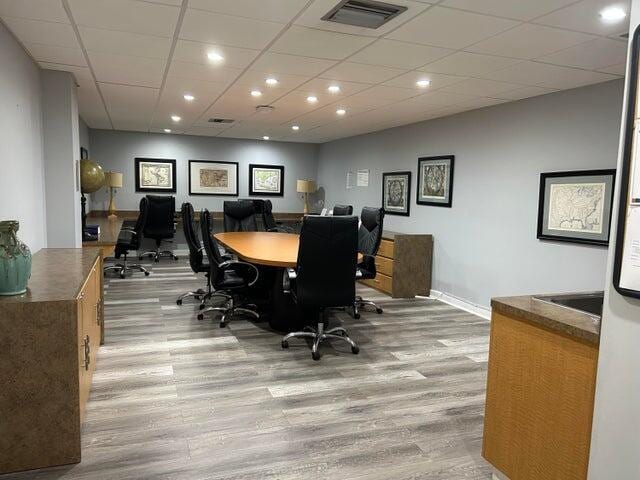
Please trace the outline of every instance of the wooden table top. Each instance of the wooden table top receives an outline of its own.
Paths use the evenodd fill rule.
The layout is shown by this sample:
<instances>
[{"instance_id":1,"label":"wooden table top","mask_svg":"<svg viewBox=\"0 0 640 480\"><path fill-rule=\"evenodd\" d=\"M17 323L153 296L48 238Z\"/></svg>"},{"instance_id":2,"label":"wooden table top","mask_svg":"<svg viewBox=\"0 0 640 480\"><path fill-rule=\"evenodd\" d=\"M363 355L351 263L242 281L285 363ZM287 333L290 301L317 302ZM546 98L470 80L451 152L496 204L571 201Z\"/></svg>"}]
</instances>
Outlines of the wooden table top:
<instances>
[{"instance_id":1,"label":"wooden table top","mask_svg":"<svg viewBox=\"0 0 640 480\"><path fill-rule=\"evenodd\" d=\"M119 217L112 218L102 217L87 217L87 225L100 225L100 232L97 241L84 241L82 246L110 246L116 244L123 224L123 218Z\"/></svg>"},{"instance_id":2,"label":"wooden table top","mask_svg":"<svg viewBox=\"0 0 640 480\"><path fill-rule=\"evenodd\" d=\"M279 267L295 267L297 262L298 249L299 245L299 235L295 234L272 232L228 232L224 233L218 233L213 236L225 247L237 255L241 259L254 264Z\"/></svg>"}]
</instances>

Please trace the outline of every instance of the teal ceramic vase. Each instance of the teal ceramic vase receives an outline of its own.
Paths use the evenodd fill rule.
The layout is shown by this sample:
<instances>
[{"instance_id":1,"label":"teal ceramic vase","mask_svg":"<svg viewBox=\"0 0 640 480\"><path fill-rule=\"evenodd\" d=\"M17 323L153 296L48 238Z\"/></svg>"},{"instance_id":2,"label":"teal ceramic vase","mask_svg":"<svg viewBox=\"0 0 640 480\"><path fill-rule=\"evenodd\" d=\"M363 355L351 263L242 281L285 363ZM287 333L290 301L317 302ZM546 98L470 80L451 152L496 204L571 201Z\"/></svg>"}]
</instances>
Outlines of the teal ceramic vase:
<instances>
[{"instance_id":1,"label":"teal ceramic vase","mask_svg":"<svg viewBox=\"0 0 640 480\"><path fill-rule=\"evenodd\" d=\"M0 221L0 295L18 295L26 292L27 288L27 283L31 274L31 253L28 247L17 238L17 232L19 228L19 221Z\"/></svg>"}]
</instances>

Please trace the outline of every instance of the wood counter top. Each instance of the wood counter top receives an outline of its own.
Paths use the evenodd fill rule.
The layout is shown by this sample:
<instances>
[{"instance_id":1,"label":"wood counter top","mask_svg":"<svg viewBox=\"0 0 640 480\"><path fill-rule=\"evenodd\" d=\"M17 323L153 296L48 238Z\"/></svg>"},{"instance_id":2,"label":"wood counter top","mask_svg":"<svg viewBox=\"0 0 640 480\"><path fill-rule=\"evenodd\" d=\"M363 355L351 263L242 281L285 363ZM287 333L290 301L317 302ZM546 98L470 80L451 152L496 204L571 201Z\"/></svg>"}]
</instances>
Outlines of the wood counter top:
<instances>
[{"instance_id":1,"label":"wood counter top","mask_svg":"<svg viewBox=\"0 0 640 480\"><path fill-rule=\"evenodd\" d=\"M0 296L0 305L6 305L12 303L45 302L74 300L78 295L84 281L88 276L95 263L96 259L100 256L100 248L59 249L48 248L39 250L33 257L31 277L28 283L27 292L21 295L7 296Z\"/></svg>"},{"instance_id":2,"label":"wood counter top","mask_svg":"<svg viewBox=\"0 0 640 480\"><path fill-rule=\"evenodd\" d=\"M525 296L504 297L492 299L491 304L493 311L512 317L520 318L577 339L598 345L600 333L600 322L590 315L535 299L532 295Z\"/></svg>"}]
</instances>

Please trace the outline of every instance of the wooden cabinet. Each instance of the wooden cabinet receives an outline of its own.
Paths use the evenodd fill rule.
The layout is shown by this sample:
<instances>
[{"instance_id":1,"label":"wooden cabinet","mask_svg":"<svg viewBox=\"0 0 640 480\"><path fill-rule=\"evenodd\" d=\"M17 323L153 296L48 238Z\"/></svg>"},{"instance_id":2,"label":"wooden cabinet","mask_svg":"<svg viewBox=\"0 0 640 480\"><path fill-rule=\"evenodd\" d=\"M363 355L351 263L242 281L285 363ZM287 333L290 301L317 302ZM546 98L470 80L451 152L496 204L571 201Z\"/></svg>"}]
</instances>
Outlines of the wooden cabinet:
<instances>
[{"instance_id":1,"label":"wooden cabinet","mask_svg":"<svg viewBox=\"0 0 640 480\"><path fill-rule=\"evenodd\" d=\"M80 431L102 334L103 310L102 258L99 249L43 249L34 255L31 277L26 295L0 298L0 382L5 390L0 399L0 416L4 423L0 427L0 473L5 473L79 462L81 457Z\"/></svg>"},{"instance_id":2,"label":"wooden cabinet","mask_svg":"<svg viewBox=\"0 0 640 480\"><path fill-rule=\"evenodd\" d=\"M375 260L377 273L374 279L361 280L363 283L390 295L395 298L411 298L417 295L429 296L431 288L431 275L433 244L433 236L423 234L403 234L385 231Z\"/></svg>"}]
</instances>

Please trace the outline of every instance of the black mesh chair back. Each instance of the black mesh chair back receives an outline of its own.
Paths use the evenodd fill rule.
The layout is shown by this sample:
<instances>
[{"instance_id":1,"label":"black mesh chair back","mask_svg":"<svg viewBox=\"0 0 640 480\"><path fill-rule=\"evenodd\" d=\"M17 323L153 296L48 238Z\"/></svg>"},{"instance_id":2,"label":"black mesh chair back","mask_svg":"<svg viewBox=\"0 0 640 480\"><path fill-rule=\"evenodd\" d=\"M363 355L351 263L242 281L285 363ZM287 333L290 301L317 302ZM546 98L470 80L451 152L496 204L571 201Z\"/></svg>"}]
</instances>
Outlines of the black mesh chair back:
<instances>
[{"instance_id":1,"label":"black mesh chair back","mask_svg":"<svg viewBox=\"0 0 640 480\"><path fill-rule=\"evenodd\" d=\"M341 205L339 204L334 206L333 211L333 215L336 216L348 216L353 215L353 206L349 205Z\"/></svg>"},{"instance_id":2,"label":"black mesh chair back","mask_svg":"<svg viewBox=\"0 0 640 480\"><path fill-rule=\"evenodd\" d=\"M224 262L219 250L218 244L213 235L210 234L212 225L212 220L210 212L206 209L203 209L200 214L200 225L202 238L205 251L207 255L210 271L210 276L212 283L216 284L217 277L220 271L219 265Z\"/></svg>"},{"instance_id":3,"label":"black mesh chair back","mask_svg":"<svg viewBox=\"0 0 640 480\"><path fill-rule=\"evenodd\" d=\"M144 231L144 236L159 241L163 239L173 238L174 232L175 198L172 196L147 195L146 198L148 202L148 211Z\"/></svg>"},{"instance_id":4,"label":"black mesh chair back","mask_svg":"<svg viewBox=\"0 0 640 480\"><path fill-rule=\"evenodd\" d=\"M204 256L197 231L194 227L194 210L191 203L186 202L182 204L181 211L181 215L184 235L189 249L189 259L192 270L197 273L203 271L204 260Z\"/></svg>"},{"instance_id":5,"label":"black mesh chair back","mask_svg":"<svg viewBox=\"0 0 640 480\"><path fill-rule=\"evenodd\" d=\"M257 231L257 224L254 214L255 212L253 202L249 201L225 201L223 206L224 214L224 232L236 232Z\"/></svg>"},{"instance_id":6,"label":"black mesh chair back","mask_svg":"<svg viewBox=\"0 0 640 480\"><path fill-rule=\"evenodd\" d=\"M336 217L330 216L306 216L303 221L297 261L296 296L297 302L304 308L320 308L345 306L353 304L355 294L355 284L354 280L356 272L358 235L358 218L351 216Z\"/></svg>"},{"instance_id":7,"label":"black mesh chair back","mask_svg":"<svg viewBox=\"0 0 640 480\"><path fill-rule=\"evenodd\" d=\"M364 255L362 263L360 267L364 276L372 275L371 279L376 276L375 257L377 253L382 239L383 225L383 221L385 213L383 208L364 207L361 212L361 224L358 233L358 251Z\"/></svg>"},{"instance_id":8,"label":"black mesh chair back","mask_svg":"<svg viewBox=\"0 0 640 480\"><path fill-rule=\"evenodd\" d=\"M271 200L265 200L263 204L263 210L262 215L264 226L266 231L269 231L277 229L277 224L272 212L272 204Z\"/></svg>"}]
</instances>

